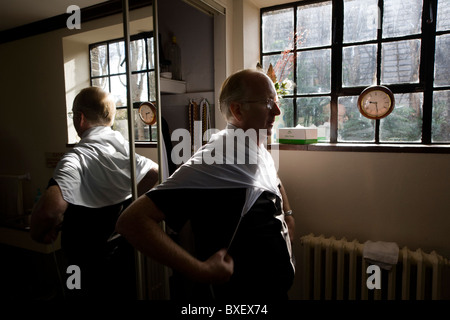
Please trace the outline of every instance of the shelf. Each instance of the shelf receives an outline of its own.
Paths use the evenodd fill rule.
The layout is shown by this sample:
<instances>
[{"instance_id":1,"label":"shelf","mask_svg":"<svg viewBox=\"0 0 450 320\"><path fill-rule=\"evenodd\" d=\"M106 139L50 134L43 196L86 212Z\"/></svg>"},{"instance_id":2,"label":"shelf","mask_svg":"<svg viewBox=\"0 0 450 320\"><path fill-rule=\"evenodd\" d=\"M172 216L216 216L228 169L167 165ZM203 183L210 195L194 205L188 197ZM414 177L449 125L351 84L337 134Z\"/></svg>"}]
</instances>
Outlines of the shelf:
<instances>
[{"instance_id":1,"label":"shelf","mask_svg":"<svg viewBox=\"0 0 450 320\"><path fill-rule=\"evenodd\" d=\"M186 93L186 82L177 80L169 79L161 77L160 80L160 89L161 93L171 93L175 94Z\"/></svg>"},{"instance_id":2,"label":"shelf","mask_svg":"<svg viewBox=\"0 0 450 320\"><path fill-rule=\"evenodd\" d=\"M166 108L170 107L174 107L187 106L190 100L195 100L198 104L203 98L207 99L210 104L214 104L214 91L203 91L201 92L188 92L180 94L166 94L162 96L162 101L165 107Z\"/></svg>"}]
</instances>

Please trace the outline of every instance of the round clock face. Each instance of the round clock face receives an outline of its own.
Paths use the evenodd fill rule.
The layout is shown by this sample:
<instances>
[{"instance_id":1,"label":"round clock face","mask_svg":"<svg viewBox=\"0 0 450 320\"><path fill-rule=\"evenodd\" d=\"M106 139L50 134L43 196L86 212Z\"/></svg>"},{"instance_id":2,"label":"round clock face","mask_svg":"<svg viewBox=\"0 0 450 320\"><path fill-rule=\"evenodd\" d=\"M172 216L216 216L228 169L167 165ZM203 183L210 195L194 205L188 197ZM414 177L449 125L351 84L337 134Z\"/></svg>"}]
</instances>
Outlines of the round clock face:
<instances>
[{"instance_id":1,"label":"round clock face","mask_svg":"<svg viewBox=\"0 0 450 320\"><path fill-rule=\"evenodd\" d=\"M372 86L365 89L360 95L358 99L358 107L362 115L370 119L381 119L385 117L391 113L394 108L395 102L394 97L390 89L386 87L382 86Z\"/></svg>"},{"instance_id":2,"label":"round clock face","mask_svg":"<svg viewBox=\"0 0 450 320\"><path fill-rule=\"evenodd\" d=\"M152 103L148 102L143 102L139 108L139 115L141 119L145 124L149 125L153 125L156 121L156 108Z\"/></svg>"}]
</instances>

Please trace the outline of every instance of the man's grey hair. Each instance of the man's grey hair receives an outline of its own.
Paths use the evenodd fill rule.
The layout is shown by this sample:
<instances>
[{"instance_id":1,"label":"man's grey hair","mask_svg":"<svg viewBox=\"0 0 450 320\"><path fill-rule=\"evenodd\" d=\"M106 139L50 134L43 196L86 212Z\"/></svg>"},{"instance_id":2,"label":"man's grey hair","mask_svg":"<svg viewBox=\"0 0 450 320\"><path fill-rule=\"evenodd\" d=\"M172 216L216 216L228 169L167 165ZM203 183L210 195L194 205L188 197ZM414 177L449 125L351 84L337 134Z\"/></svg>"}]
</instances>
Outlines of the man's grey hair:
<instances>
[{"instance_id":1,"label":"man's grey hair","mask_svg":"<svg viewBox=\"0 0 450 320\"><path fill-rule=\"evenodd\" d=\"M111 98L111 95L107 92L98 87L93 86L82 89L75 99L74 98L72 110L74 114L74 118L77 117L80 112L84 114L86 118L91 124L109 126L113 124L116 112L116 108L115 104Z\"/></svg>"},{"instance_id":2,"label":"man's grey hair","mask_svg":"<svg viewBox=\"0 0 450 320\"><path fill-rule=\"evenodd\" d=\"M235 73L226 79L222 85L221 91L219 99L219 108L223 115L227 120L232 118L232 114L229 108L232 102L242 101L247 99L249 78L254 75L262 75L267 76L262 72L257 70L251 69L245 69Z\"/></svg>"}]
</instances>

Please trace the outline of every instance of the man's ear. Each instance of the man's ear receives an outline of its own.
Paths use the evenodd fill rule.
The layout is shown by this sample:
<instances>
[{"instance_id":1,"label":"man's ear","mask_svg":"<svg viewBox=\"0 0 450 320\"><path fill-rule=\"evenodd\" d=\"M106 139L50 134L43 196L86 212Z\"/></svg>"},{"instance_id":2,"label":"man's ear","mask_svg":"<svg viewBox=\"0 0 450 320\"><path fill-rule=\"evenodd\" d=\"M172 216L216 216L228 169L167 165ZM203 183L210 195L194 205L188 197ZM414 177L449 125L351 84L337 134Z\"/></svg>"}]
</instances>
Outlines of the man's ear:
<instances>
[{"instance_id":1,"label":"man's ear","mask_svg":"<svg viewBox=\"0 0 450 320\"><path fill-rule=\"evenodd\" d=\"M91 123L86 117L84 114L85 113L80 112L79 115L79 119L78 128L81 134L88 129L92 127Z\"/></svg>"},{"instance_id":2,"label":"man's ear","mask_svg":"<svg viewBox=\"0 0 450 320\"><path fill-rule=\"evenodd\" d=\"M87 122L87 120L84 114L85 113L80 112L80 127L82 127L82 128L86 126Z\"/></svg>"},{"instance_id":3,"label":"man's ear","mask_svg":"<svg viewBox=\"0 0 450 320\"><path fill-rule=\"evenodd\" d=\"M234 118L238 121L242 121L243 115L243 111L242 104L238 102L231 102L230 107L229 107L232 114Z\"/></svg>"}]
</instances>

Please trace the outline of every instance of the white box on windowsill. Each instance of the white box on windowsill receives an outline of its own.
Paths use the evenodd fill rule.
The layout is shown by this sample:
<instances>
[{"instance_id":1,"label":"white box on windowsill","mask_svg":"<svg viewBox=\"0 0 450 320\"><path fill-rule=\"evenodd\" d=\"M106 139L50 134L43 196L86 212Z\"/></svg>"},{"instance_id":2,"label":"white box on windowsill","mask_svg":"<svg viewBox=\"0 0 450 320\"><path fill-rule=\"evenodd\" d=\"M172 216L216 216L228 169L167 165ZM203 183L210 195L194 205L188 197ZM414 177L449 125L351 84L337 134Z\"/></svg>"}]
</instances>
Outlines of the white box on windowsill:
<instances>
[{"instance_id":1,"label":"white box on windowsill","mask_svg":"<svg viewBox=\"0 0 450 320\"><path fill-rule=\"evenodd\" d=\"M298 127L280 128L278 130L278 142L281 144L308 144L317 143L318 139L318 128L312 128L297 126Z\"/></svg>"},{"instance_id":2,"label":"white box on windowsill","mask_svg":"<svg viewBox=\"0 0 450 320\"><path fill-rule=\"evenodd\" d=\"M327 134L327 128L324 126L320 126L318 127L317 128L318 132L317 135L317 139L318 141L322 141L326 140Z\"/></svg>"}]
</instances>

